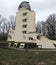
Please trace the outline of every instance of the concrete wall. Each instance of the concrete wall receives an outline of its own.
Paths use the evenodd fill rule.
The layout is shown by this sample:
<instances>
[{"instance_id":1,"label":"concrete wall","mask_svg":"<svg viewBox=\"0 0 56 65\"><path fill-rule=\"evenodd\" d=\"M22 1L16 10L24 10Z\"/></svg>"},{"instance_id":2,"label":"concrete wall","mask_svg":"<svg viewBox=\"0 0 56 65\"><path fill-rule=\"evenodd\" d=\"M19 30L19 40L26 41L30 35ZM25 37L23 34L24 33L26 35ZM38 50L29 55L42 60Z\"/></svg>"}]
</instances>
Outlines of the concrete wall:
<instances>
[{"instance_id":1,"label":"concrete wall","mask_svg":"<svg viewBox=\"0 0 56 65\"><path fill-rule=\"evenodd\" d=\"M7 38L9 39L7 40L14 41L20 41L24 40L23 37L23 31L28 31L25 33L34 32L36 31L35 24L35 12L30 10L27 10L23 8L19 10L18 10L16 14L16 26L14 31L12 32L14 33L10 32L9 31L9 35L13 36L12 37L12 39ZM23 25L27 25L27 27L25 28L23 28ZM25 16L22 15L25 13L27 13L27 15ZM26 19L26 22L23 21L23 19Z\"/></svg>"}]
</instances>

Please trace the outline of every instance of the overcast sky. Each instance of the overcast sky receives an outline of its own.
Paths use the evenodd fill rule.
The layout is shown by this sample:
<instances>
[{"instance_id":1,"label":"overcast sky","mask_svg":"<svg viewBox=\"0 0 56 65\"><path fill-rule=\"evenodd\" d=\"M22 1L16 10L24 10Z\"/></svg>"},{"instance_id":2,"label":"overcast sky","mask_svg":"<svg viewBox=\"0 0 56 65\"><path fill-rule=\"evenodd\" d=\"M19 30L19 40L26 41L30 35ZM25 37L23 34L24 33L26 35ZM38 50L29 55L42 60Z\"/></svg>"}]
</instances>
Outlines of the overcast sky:
<instances>
[{"instance_id":1,"label":"overcast sky","mask_svg":"<svg viewBox=\"0 0 56 65\"><path fill-rule=\"evenodd\" d=\"M28 1L30 3L32 10L34 10L36 13L36 22L39 21L46 20L46 19L50 14L55 13L56 13L56 0L0 0L0 15L1 13L3 17L8 17L12 15L15 16L16 14L16 12L20 3L23 1Z\"/></svg>"}]
</instances>

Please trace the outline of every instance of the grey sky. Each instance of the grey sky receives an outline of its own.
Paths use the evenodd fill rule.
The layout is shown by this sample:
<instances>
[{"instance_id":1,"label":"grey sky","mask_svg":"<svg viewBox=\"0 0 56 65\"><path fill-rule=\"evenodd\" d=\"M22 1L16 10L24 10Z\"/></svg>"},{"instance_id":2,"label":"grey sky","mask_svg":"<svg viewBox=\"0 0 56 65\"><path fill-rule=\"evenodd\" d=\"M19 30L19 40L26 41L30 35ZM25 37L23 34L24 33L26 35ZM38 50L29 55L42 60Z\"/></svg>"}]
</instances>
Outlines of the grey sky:
<instances>
[{"instance_id":1,"label":"grey sky","mask_svg":"<svg viewBox=\"0 0 56 65\"><path fill-rule=\"evenodd\" d=\"M1 14L3 15L1 16L8 17L12 15L16 15L16 12L19 5L22 1L29 1L32 9L33 10L36 12L36 21L46 20L46 19L50 14L55 13L56 13L56 0L0 0L0 14Z\"/></svg>"}]
</instances>

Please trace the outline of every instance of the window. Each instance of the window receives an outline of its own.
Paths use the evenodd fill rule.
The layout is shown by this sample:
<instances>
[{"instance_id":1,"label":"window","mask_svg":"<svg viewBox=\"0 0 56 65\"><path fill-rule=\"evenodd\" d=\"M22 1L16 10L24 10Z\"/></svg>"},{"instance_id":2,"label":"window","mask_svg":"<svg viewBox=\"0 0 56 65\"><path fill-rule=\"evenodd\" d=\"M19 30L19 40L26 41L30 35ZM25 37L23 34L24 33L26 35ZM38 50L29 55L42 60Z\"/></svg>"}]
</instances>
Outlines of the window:
<instances>
[{"instance_id":1,"label":"window","mask_svg":"<svg viewBox=\"0 0 56 65\"><path fill-rule=\"evenodd\" d=\"M29 40L35 40L31 37L29 37Z\"/></svg>"},{"instance_id":2,"label":"window","mask_svg":"<svg viewBox=\"0 0 56 65\"><path fill-rule=\"evenodd\" d=\"M23 13L23 16L26 16L27 15L27 11L26 13Z\"/></svg>"},{"instance_id":3,"label":"window","mask_svg":"<svg viewBox=\"0 0 56 65\"><path fill-rule=\"evenodd\" d=\"M26 34L27 32L28 31L23 31L23 34Z\"/></svg>"},{"instance_id":4,"label":"window","mask_svg":"<svg viewBox=\"0 0 56 65\"><path fill-rule=\"evenodd\" d=\"M27 26L28 25L23 25L23 28L26 28Z\"/></svg>"},{"instance_id":5,"label":"window","mask_svg":"<svg viewBox=\"0 0 56 65\"><path fill-rule=\"evenodd\" d=\"M28 19L23 19L23 22L26 22L27 20Z\"/></svg>"},{"instance_id":6,"label":"window","mask_svg":"<svg viewBox=\"0 0 56 65\"><path fill-rule=\"evenodd\" d=\"M37 39L40 40L40 36L38 34Z\"/></svg>"},{"instance_id":7,"label":"window","mask_svg":"<svg viewBox=\"0 0 56 65\"><path fill-rule=\"evenodd\" d=\"M11 39L12 39L12 36L10 35L7 36Z\"/></svg>"},{"instance_id":8,"label":"window","mask_svg":"<svg viewBox=\"0 0 56 65\"><path fill-rule=\"evenodd\" d=\"M56 48L56 44L54 43L53 44Z\"/></svg>"},{"instance_id":9,"label":"window","mask_svg":"<svg viewBox=\"0 0 56 65\"><path fill-rule=\"evenodd\" d=\"M42 48L42 45L38 45L38 48Z\"/></svg>"}]
</instances>

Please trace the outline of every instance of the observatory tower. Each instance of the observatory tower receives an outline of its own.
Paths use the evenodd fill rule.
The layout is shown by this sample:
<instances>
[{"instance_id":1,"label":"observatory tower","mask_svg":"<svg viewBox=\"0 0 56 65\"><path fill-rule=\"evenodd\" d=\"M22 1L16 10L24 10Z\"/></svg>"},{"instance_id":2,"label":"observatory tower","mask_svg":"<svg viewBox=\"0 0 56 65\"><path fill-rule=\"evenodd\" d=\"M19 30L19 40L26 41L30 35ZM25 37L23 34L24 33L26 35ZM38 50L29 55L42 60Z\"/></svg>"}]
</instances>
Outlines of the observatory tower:
<instances>
[{"instance_id":1,"label":"observatory tower","mask_svg":"<svg viewBox=\"0 0 56 65\"><path fill-rule=\"evenodd\" d=\"M16 13L16 23L15 30L10 31L8 35L8 41L13 41L18 42L16 44L20 43L21 45L22 43L24 44L28 43L26 44L31 43L29 44L33 43L36 43L37 47L40 48L55 48L51 40L48 39L44 37L41 33L37 33L36 31L35 22L35 12L32 10L30 4L29 6L29 2L25 1L24 1L19 5L18 10Z\"/></svg>"}]
</instances>

